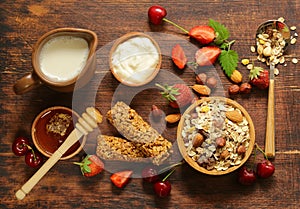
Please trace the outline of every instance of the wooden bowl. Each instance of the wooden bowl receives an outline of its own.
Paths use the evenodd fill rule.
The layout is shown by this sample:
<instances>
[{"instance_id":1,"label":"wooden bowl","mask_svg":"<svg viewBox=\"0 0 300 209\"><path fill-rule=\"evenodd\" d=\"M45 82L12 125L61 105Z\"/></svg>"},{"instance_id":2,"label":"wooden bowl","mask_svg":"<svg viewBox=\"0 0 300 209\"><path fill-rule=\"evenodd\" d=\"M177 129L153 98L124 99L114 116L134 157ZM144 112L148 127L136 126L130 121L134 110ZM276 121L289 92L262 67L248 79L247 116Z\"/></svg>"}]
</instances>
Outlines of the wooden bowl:
<instances>
[{"instance_id":1,"label":"wooden bowl","mask_svg":"<svg viewBox=\"0 0 300 209\"><path fill-rule=\"evenodd\" d=\"M158 73L160 69L162 60L161 51L159 46L155 40L150 36L144 33L138 32L132 32L127 34L126 34L118 39L113 45L110 51L109 60L110 69L115 78L120 82L125 85L135 87L144 85L150 82L155 78ZM135 37L143 37L149 39L156 49L158 54L158 60L157 64L153 70L152 73L147 76L143 81L135 82L129 80L124 78L121 73L117 72L112 62L113 56L114 53L119 45Z\"/></svg>"},{"instance_id":2,"label":"wooden bowl","mask_svg":"<svg viewBox=\"0 0 300 209\"><path fill-rule=\"evenodd\" d=\"M241 105L234 101L230 99L222 97L206 97L194 103L189 107L186 110L182 116L180 121L178 125L177 136L177 141L180 153L188 164L199 172L210 175L223 175L232 172L242 166L248 159L251 155L252 151L254 147L255 139L255 131L254 126L252 120L247 112ZM214 100L218 100L225 104L228 104L233 107L239 109L248 122L249 126L249 133L250 137L249 146L241 161L240 165L235 165L230 167L226 170L219 171L215 169L211 170L207 170L207 169L201 166L188 155L184 142L182 135L182 131L184 126L184 119L186 115L192 112L195 108L203 103L203 102L207 101L212 101Z\"/></svg>"},{"instance_id":3,"label":"wooden bowl","mask_svg":"<svg viewBox=\"0 0 300 209\"><path fill-rule=\"evenodd\" d=\"M80 116L74 111L69 108L60 106L56 106L45 109L41 112L35 119L32 125L31 132L33 142L38 151L40 151L43 155L47 157L51 157L52 155L64 141L72 131L74 129L74 125ZM60 114L60 113L69 115L72 117L71 122L63 136L52 132L47 131L46 125L50 123L51 118L57 113ZM61 160L65 160L71 158L77 154L81 151L86 141L86 135L82 139L77 142L72 146L62 155Z\"/></svg>"}]
</instances>

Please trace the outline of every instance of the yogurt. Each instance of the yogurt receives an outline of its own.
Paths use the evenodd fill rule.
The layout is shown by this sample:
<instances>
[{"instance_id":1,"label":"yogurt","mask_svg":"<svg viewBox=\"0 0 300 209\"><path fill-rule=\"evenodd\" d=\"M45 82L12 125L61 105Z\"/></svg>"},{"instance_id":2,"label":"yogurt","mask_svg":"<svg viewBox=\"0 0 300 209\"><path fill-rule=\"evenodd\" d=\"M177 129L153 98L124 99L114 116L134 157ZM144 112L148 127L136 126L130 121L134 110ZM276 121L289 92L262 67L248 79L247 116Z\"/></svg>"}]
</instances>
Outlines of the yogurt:
<instances>
[{"instance_id":1,"label":"yogurt","mask_svg":"<svg viewBox=\"0 0 300 209\"><path fill-rule=\"evenodd\" d=\"M126 41L118 45L113 53L111 58L112 66L114 73L118 75L121 79L127 83L131 84L135 84L142 83L150 77L156 69L157 65L159 61L159 51L150 39L146 37L137 36L129 39Z\"/></svg>"},{"instance_id":2,"label":"yogurt","mask_svg":"<svg viewBox=\"0 0 300 209\"><path fill-rule=\"evenodd\" d=\"M49 80L56 82L63 82L71 80L78 76L81 71L85 65L88 57L89 51L88 42L84 39L79 37L69 36L60 36L54 38L50 40L42 47L41 52L39 58L40 68L43 74L48 77Z\"/></svg>"}]
</instances>

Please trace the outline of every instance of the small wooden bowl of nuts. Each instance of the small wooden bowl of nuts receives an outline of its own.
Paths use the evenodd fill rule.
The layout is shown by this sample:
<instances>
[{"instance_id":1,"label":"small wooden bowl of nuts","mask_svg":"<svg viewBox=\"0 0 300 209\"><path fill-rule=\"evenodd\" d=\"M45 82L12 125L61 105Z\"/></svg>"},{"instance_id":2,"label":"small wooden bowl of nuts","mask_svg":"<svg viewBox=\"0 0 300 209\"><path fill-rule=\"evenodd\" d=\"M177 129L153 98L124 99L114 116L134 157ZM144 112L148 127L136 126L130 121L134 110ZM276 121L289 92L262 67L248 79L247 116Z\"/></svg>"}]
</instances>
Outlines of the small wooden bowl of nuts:
<instances>
[{"instance_id":1,"label":"small wooden bowl of nuts","mask_svg":"<svg viewBox=\"0 0 300 209\"><path fill-rule=\"evenodd\" d=\"M205 97L192 104L183 114L179 123L177 133L177 141L180 153L188 164L198 171L210 175L222 175L227 174L237 169L245 163L251 155L255 141L255 129L251 117L241 105L230 99L222 97Z\"/></svg>"}]
</instances>

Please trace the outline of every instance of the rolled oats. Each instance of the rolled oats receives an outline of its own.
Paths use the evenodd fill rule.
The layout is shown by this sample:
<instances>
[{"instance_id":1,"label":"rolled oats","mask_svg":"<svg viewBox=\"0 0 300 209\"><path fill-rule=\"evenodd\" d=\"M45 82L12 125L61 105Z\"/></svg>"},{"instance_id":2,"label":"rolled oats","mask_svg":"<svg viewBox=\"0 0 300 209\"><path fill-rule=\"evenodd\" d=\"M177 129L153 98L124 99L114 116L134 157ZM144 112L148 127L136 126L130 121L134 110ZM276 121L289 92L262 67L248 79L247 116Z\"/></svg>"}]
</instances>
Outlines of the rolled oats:
<instances>
[{"instance_id":1,"label":"rolled oats","mask_svg":"<svg viewBox=\"0 0 300 209\"><path fill-rule=\"evenodd\" d=\"M238 147L243 146L247 150L249 146L250 139L249 126L248 122L244 116L242 121L238 123L230 120L224 114L229 111L240 111L240 110L222 101L216 99L208 101L202 103L191 112L184 115L184 125L181 134L185 144L186 150L189 156L202 167L206 168L208 170L224 171L233 166L239 165L244 157L244 153L237 153ZM193 138L200 132L205 138L201 145L196 148L193 145ZM224 146L217 146L216 140L222 136L226 140ZM201 111L203 107L209 107L209 111L205 112ZM192 116L196 114L198 117Z\"/></svg>"}]
</instances>

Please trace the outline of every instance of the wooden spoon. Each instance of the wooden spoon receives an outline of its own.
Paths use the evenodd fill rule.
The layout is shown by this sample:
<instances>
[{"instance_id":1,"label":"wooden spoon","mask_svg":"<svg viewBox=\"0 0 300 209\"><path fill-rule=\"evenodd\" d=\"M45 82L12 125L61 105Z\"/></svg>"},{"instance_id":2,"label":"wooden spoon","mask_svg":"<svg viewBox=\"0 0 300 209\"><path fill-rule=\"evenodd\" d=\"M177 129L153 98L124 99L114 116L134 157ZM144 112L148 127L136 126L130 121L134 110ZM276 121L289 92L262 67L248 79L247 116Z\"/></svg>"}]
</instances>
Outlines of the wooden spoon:
<instances>
[{"instance_id":1,"label":"wooden spoon","mask_svg":"<svg viewBox=\"0 0 300 209\"><path fill-rule=\"evenodd\" d=\"M274 158L275 156L275 125L274 112L275 108L274 89L275 82L274 77L274 72L275 64L272 62L270 62L269 79L268 105L267 118L266 130L265 147L265 153L268 158ZM278 20L270 20L263 23L259 26L257 30L256 35L264 33L267 29L276 29L281 33L283 38L286 42L286 44L283 50L287 48L289 42L290 36L290 31L288 26L284 23Z\"/></svg>"},{"instance_id":2,"label":"wooden spoon","mask_svg":"<svg viewBox=\"0 0 300 209\"><path fill-rule=\"evenodd\" d=\"M21 200L25 198L26 194L28 194L32 189L41 179L56 163L68 149L80 139L83 135L87 135L91 131L99 126L97 124L102 122L102 116L100 112L96 109L92 107L88 107L86 110L78 120L73 131L70 134L64 142L53 154L42 166L16 193L15 195L17 199Z\"/></svg>"}]
</instances>

